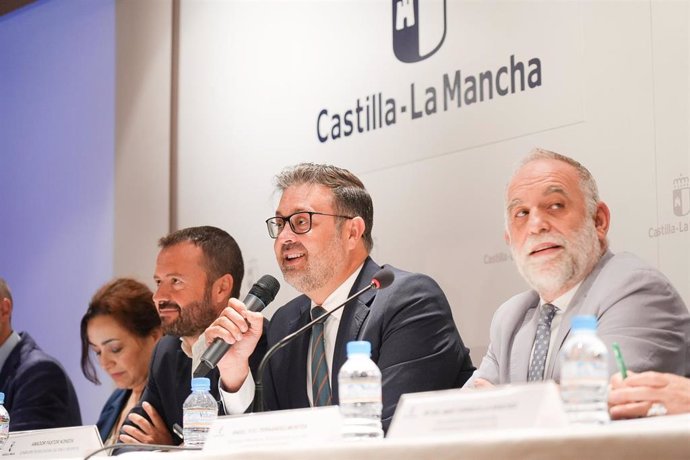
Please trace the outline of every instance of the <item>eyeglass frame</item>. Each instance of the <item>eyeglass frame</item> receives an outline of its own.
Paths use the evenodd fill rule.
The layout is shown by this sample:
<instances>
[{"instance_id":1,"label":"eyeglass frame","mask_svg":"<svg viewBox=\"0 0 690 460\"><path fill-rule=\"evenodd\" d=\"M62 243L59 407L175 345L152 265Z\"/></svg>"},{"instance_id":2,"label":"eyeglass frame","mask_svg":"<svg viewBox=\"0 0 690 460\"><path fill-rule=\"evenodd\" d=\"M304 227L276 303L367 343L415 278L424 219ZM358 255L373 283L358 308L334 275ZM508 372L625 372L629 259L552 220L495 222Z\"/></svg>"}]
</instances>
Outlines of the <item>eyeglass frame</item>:
<instances>
[{"instance_id":1,"label":"eyeglass frame","mask_svg":"<svg viewBox=\"0 0 690 460\"><path fill-rule=\"evenodd\" d=\"M287 216L276 216L266 219L265 223L266 223L269 235L273 239L277 239L278 237L285 227L285 222L287 222L293 233L298 235L305 234L312 230L313 215L321 215L334 217L348 219L353 219L358 216L349 216L332 214L312 211L299 211ZM299 214L307 214L309 217L309 225L307 230L302 232L297 232L291 220L294 216ZM272 235L271 226L271 222L276 220L279 219L283 221L283 225L280 231L274 236Z\"/></svg>"}]
</instances>

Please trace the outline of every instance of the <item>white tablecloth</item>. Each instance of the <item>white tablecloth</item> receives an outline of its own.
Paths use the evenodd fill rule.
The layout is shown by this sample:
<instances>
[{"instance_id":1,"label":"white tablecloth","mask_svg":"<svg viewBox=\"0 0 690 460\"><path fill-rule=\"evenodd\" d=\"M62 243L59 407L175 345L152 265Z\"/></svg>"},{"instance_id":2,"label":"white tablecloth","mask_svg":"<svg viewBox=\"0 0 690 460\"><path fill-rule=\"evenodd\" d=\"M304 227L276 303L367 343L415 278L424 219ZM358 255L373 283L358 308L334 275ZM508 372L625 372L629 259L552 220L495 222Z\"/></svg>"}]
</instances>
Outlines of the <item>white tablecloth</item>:
<instances>
[{"instance_id":1,"label":"white tablecloth","mask_svg":"<svg viewBox=\"0 0 690 460\"><path fill-rule=\"evenodd\" d=\"M353 460L381 459L386 460L429 459L437 460L452 459L492 460L497 459L543 460L560 459L606 460L618 458L628 460L663 460L667 459L690 460L690 414L628 421L615 422L605 426L576 426L554 429L497 430L493 431L460 433L455 436L401 440L388 439L356 443L346 442L307 446L254 447L219 453L211 452L141 452L124 454L123 460L159 459L164 455L170 458L188 458L212 460L229 459L253 460L284 459L307 460Z\"/></svg>"}]
</instances>

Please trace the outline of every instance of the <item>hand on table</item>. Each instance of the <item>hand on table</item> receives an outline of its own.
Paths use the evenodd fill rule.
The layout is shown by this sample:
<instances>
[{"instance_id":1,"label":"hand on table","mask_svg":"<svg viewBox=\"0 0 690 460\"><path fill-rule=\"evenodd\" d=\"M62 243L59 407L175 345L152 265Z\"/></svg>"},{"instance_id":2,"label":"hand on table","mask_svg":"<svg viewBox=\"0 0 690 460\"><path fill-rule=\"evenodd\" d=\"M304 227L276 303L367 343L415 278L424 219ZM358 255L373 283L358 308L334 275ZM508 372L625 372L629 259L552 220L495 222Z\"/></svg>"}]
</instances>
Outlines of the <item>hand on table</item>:
<instances>
[{"instance_id":1,"label":"hand on table","mask_svg":"<svg viewBox=\"0 0 690 460\"><path fill-rule=\"evenodd\" d=\"M618 419L642 417L649 415L663 415L664 411L668 414L675 414L690 412L690 379L672 374L648 371L640 373L629 372L627 379L622 379L619 373L615 375L610 380L609 409L612 419ZM659 414L654 412L660 410Z\"/></svg>"}]
</instances>

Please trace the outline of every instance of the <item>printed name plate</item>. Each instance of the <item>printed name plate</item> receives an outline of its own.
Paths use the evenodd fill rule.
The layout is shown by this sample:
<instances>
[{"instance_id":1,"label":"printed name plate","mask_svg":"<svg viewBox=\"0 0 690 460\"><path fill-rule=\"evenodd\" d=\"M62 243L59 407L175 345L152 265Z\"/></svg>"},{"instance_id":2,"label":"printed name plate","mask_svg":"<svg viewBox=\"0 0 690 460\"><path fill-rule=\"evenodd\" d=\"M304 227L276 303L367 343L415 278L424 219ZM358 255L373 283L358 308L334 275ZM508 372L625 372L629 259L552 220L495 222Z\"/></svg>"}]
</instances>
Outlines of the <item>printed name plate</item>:
<instances>
[{"instance_id":1,"label":"printed name plate","mask_svg":"<svg viewBox=\"0 0 690 460\"><path fill-rule=\"evenodd\" d=\"M49 459L83 458L90 453L102 447L102 442L96 425L85 426L11 432L9 438L0 449L0 457L9 457L21 459L51 458Z\"/></svg>"},{"instance_id":2,"label":"printed name plate","mask_svg":"<svg viewBox=\"0 0 690 460\"><path fill-rule=\"evenodd\" d=\"M328 406L324 407L288 410L233 416L219 417L212 426L203 450L207 452L226 452L230 450L237 450L243 447L289 445L310 443L314 444L341 441L341 417L338 406Z\"/></svg>"},{"instance_id":3,"label":"printed name plate","mask_svg":"<svg viewBox=\"0 0 690 460\"><path fill-rule=\"evenodd\" d=\"M388 438L401 438L450 435L457 436L468 431L539 427L558 428L566 425L567 421L557 385L553 382L500 386L489 389L446 390L402 395L387 435Z\"/></svg>"}]
</instances>

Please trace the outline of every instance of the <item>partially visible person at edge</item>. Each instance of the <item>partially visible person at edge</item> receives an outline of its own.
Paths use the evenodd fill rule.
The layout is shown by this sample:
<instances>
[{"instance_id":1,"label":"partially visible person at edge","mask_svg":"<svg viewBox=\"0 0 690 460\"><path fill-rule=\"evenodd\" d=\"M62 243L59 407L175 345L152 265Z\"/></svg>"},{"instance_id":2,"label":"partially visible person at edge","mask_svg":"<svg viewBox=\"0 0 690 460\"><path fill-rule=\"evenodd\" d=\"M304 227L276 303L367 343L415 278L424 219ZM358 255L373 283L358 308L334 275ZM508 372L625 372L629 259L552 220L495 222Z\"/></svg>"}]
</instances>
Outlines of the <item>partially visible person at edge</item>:
<instances>
[{"instance_id":1,"label":"partially visible person at edge","mask_svg":"<svg viewBox=\"0 0 690 460\"><path fill-rule=\"evenodd\" d=\"M492 320L488 350L479 367L466 386L471 387L551 379L560 380L559 352L570 330L572 316L593 314L597 319L599 336L610 350L613 341L619 343L630 369L635 371L658 370L684 375L690 372L690 315L682 299L664 275L632 254L623 252L615 254L610 251L607 236L611 220L609 208L599 197L596 182L588 170L573 158L538 148L527 156L513 175L506 190L505 209L506 224L505 238L510 247L519 272L532 289L515 296L499 307ZM609 360L609 374L616 373L615 360Z\"/></svg>"},{"instance_id":2,"label":"partially visible person at edge","mask_svg":"<svg viewBox=\"0 0 690 460\"><path fill-rule=\"evenodd\" d=\"M461 387L474 370L469 354L459 335L446 297L436 282L428 276L407 272L388 266L396 276L392 285L379 291L371 289L325 320L324 334L305 334L272 356L264 376L265 405L268 410L289 409L338 404L338 373L346 358L346 343L355 339L371 342L371 358L382 371L383 429L387 429L401 394ZM277 178L277 188L282 194L275 215L267 220L269 237L273 238L276 259L286 281L303 294L277 310L268 326L267 337L269 347L307 323L316 311L333 309L353 294L371 283L372 276L383 267L369 256L372 249L373 203L362 181L349 171L330 165L300 164L282 171ZM231 300L230 305L206 332L207 342L219 337L234 345L218 365L222 373L233 376L233 386L239 392L223 397L244 410L254 396L254 383L245 362L258 340L258 330L248 336L243 316L244 306L239 300ZM324 359L313 363L310 350L321 352ZM326 369L318 365L326 362ZM236 362L243 359L243 366Z\"/></svg>"},{"instance_id":3,"label":"partially visible person at edge","mask_svg":"<svg viewBox=\"0 0 690 460\"><path fill-rule=\"evenodd\" d=\"M11 320L14 307L11 291L6 281L0 277L0 391L5 393L4 405L10 416L10 431L32 430L73 426L81 426L81 417L78 399L71 380L59 362L40 348L28 332L17 332L13 330Z\"/></svg>"},{"instance_id":4,"label":"partially visible person at edge","mask_svg":"<svg viewBox=\"0 0 690 460\"><path fill-rule=\"evenodd\" d=\"M153 299L159 313L165 335L155 347L149 371L149 378L139 405L134 408L122 428L121 441L130 444L142 443L171 445L180 443L181 439L174 433L174 425L183 425L183 403L190 393L192 374L208 345L203 336L204 330L212 324L228 304L229 298L238 298L244 274L242 253L235 240L226 231L210 226L184 228L165 236L159 241L160 251L157 257L154 278L156 289ZM233 347L232 357L241 357L240 362L230 365L232 372L253 372L265 353L265 341L262 337L264 316L260 313L254 313L245 309L237 313L242 315L244 337L250 337L258 346L250 351L239 346ZM226 366L222 370L217 367L207 375L211 381L211 393L218 401L220 389L234 390L231 383L225 383ZM238 408L220 405L219 415L235 412Z\"/></svg>"},{"instance_id":5,"label":"partially visible person at edge","mask_svg":"<svg viewBox=\"0 0 690 460\"><path fill-rule=\"evenodd\" d=\"M89 356L90 350L94 353L100 366L112 379L117 388L108 399L101 412L97 424L102 439L106 445L117 442L121 426L130 410L138 403L147 381L149 365L154 347L162 335L161 321L152 298L153 294L147 286L133 279L120 278L112 281L103 286L95 293L81 322L81 367L86 378L96 384L100 384L96 370Z\"/></svg>"}]
</instances>

